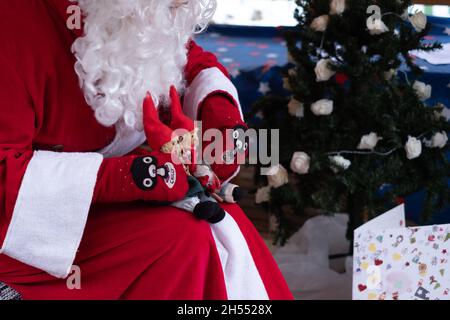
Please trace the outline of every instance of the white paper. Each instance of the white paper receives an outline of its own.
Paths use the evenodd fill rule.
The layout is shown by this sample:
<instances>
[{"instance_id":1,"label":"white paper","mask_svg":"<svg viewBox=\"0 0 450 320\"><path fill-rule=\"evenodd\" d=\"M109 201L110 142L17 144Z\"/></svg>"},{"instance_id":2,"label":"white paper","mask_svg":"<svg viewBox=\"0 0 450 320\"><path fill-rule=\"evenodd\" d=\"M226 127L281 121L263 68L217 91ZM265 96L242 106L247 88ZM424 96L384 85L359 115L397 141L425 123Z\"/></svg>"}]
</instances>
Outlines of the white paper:
<instances>
[{"instance_id":1,"label":"white paper","mask_svg":"<svg viewBox=\"0 0 450 320\"><path fill-rule=\"evenodd\" d=\"M360 300L449 300L450 282L450 266L449 262L450 244L450 225L429 226L408 228L403 226L391 228L383 228L389 223L386 218L393 218L392 223L397 224L400 211L404 211L403 205L377 218L360 228L355 231L353 274L353 299Z\"/></svg>"},{"instance_id":2,"label":"white paper","mask_svg":"<svg viewBox=\"0 0 450 320\"><path fill-rule=\"evenodd\" d=\"M379 216L371 220L365 224L361 226L355 230L355 235L366 232L368 230L381 230L389 228L405 227L405 209L403 204L402 204Z\"/></svg>"},{"instance_id":3,"label":"white paper","mask_svg":"<svg viewBox=\"0 0 450 320\"><path fill-rule=\"evenodd\" d=\"M350 300L352 296L352 276L351 259L348 264L350 266L346 269L345 258L341 261L342 266L339 265L339 270L332 268L329 255L338 254L344 254L348 252L350 243L345 236L348 223L348 215L344 214L337 214L333 216L317 216L308 220L299 231L294 234L288 241L286 245L277 249L274 253L274 257L278 264L280 269L284 276L294 297L299 300Z\"/></svg>"}]
</instances>

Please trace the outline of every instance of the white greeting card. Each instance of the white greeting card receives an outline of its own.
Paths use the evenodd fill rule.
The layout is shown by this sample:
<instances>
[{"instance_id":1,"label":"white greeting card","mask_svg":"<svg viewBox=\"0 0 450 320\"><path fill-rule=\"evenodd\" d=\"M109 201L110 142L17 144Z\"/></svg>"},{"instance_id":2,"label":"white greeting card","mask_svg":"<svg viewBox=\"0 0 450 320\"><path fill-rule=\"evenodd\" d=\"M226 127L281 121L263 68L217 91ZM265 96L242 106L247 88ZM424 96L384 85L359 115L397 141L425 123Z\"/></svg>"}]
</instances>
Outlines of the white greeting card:
<instances>
[{"instance_id":1,"label":"white greeting card","mask_svg":"<svg viewBox=\"0 0 450 320\"><path fill-rule=\"evenodd\" d=\"M450 300L450 265L449 261L450 245L450 225L442 225L406 228L404 206L401 205L369 222L355 230L353 273L353 300Z\"/></svg>"}]
</instances>

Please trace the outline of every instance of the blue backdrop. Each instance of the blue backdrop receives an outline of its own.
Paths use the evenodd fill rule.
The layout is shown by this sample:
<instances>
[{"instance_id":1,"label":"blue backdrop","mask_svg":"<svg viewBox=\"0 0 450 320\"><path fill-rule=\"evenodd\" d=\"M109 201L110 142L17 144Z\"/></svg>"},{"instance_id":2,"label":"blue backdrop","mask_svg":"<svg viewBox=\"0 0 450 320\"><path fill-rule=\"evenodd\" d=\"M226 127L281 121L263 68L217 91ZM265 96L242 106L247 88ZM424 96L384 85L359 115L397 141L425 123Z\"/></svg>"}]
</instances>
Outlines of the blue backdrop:
<instances>
[{"instance_id":1,"label":"blue backdrop","mask_svg":"<svg viewBox=\"0 0 450 320\"><path fill-rule=\"evenodd\" d=\"M213 52L217 55L220 61L229 71L238 90L244 113L248 112L254 102L266 94L284 95L288 93L283 89L281 72L287 65L287 52L281 28L212 25L207 32L198 36L196 40L205 50ZM426 71L420 81L433 85L433 95L427 103L433 105L440 102L450 107L450 65L433 65L421 59L416 59L416 63ZM450 19L445 18L429 17L429 21L433 26L431 33L426 40L431 42L438 41L442 43L450 43ZM419 223L423 196L421 192L406 198L406 210L409 218ZM432 223L450 223L450 207L434 216Z\"/></svg>"}]
</instances>

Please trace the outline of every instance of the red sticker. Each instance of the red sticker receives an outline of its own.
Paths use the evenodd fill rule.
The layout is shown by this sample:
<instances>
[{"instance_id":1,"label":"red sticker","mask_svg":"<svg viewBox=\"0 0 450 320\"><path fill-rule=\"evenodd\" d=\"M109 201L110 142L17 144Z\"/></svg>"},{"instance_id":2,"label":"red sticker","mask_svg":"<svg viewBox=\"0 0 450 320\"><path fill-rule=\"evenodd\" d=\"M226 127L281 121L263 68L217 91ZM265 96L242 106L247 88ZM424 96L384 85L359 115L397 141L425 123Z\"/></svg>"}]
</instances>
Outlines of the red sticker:
<instances>
[{"instance_id":1,"label":"red sticker","mask_svg":"<svg viewBox=\"0 0 450 320\"><path fill-rule=\"evenodd\" d=\"M361 292L365 290L366 288L367 290L367 286L362 284L359 284L358 287L359 291Z\"/></svg>"}]
</instances>

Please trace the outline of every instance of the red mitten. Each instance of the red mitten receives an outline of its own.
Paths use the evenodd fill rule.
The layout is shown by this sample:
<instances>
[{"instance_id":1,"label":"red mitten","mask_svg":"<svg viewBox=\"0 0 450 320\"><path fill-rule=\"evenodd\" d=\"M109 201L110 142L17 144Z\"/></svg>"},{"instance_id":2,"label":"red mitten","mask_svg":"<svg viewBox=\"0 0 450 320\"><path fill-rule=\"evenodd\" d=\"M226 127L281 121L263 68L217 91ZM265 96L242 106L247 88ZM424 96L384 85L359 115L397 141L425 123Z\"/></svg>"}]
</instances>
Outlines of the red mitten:
<instances>
[{"instance_id":1,"label":"red mitten","mask_svg":"<svg viewBox=\"0 0 450 320\"><path fill-rule=\"evenodd\" d=\"M237 159L239 154L244 159L248 152L248 142L243 137L239 135L239 129L245 132L248 128L242 119L238 108L229 98L222 94L216 94L207 98L201 107L200 114L200 118L202 121L203 133L209 129L217 129L221 131L224 137L223 154L213 156L224 160L222 164L214 163L210 164L212 169L222 182L226 181L235 174L239 166ZM211 142L203 141L203 149L207 147ZM227 143L227 141L232 143Z\"/></svg>"},{"instance_id":2,"label":"red mitten","mask_svg":"<svg viewBox=\"0 0 450 320\"><path fill-rule=\"evenodd\" d=\"M113 158L104 160L99 171L93 199L93 203L106 203L127 202L139 200L161 202L174 202L184 198L188 190L188 183L186 174L182 165L173 164L170 154L163 154L159 152L152 152L145 156L127 156L119 158Z\"/></svg>"}]
</instances>

